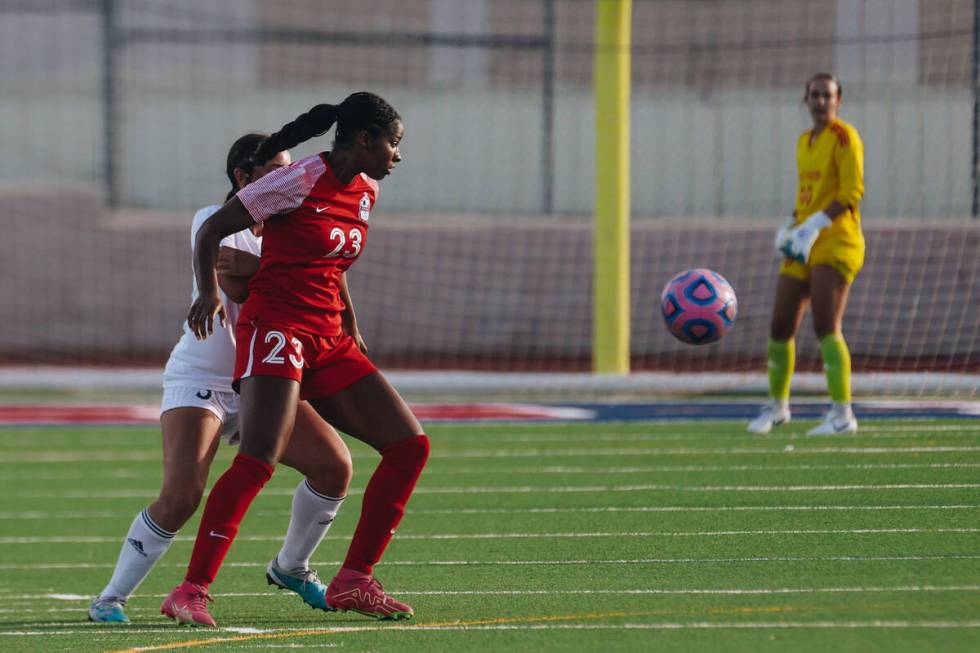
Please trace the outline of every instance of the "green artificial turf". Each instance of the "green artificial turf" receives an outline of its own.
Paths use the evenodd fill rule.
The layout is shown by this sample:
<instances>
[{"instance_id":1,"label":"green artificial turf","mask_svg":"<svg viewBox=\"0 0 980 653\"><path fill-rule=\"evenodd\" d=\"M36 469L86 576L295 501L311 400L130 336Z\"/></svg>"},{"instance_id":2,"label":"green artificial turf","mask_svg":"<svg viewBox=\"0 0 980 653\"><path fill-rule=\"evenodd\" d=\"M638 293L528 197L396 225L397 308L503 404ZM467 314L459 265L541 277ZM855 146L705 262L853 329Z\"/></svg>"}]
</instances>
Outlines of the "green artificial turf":
<instances>
[{"instance_id":1,"label":"green artificial turf","mask_svg":"<svg viewBox=\"0 0 980 653\"><path fill-rule=\"evenodd\" d=\"M376 574L392 595L415 606L415 620L383 624L352 613L329 614L308 609L297 596L267 587L263 568L279 547L298 473L281 466L254 504L212 590L218 630L180 628L157 612L162 598L181 578L192 548L198 517L185 526L171 549L128 604L129 625L88 624L85 607L108 580L124 535L135 515L157 495L161 473L159 435L153 427L0 428L0 649L7 652L161 650L236 651L261 649L357 652L586 651L977 651L980 643L980 422L968 420L863 421L857 436L806 438L807 423L793 424L766 437L747 435L741 422L429 425L433 453L409 509ZM327 582L343 558L358 515L364 485L377 461L375 452L351 440L356 474L349 499L313 560ZM223 472L235 450L223 446L209 479Z\"/></svg>"}]
</instances>

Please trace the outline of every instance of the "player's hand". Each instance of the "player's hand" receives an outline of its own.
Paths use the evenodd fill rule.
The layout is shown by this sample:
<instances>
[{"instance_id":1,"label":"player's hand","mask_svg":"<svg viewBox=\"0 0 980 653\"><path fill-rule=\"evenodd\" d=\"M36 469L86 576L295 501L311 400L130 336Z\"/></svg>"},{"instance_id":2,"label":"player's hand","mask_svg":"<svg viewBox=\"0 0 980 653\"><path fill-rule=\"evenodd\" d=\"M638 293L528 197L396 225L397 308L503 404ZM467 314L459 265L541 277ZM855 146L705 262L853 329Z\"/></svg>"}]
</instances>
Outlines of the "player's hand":
<instances>
[{"instance_id":1,"label":"player's hand","mask_svg":"<svg viewBox=\"0 0 980 653\"><path fill-rule=\"evenodd\" d=\"M822 230L832 224L831 218L822 211L812 215L799 225L791 229L787 239L780 249L781 253L801 263L806 263L809 258L813 245Z\"/></svg>"},{"instance_id":2,"label":"player's hand","mask_svg":"<svg viewBox=\"0 0 980 653\"><path fill-rule=\"evenodd\" d=\"M355 331L351 336L359 350L364 354L368 354L368 348L366 344L359 331Z\"/></svg>"},{"instance_id":3,"label":"player's hand","mask_svg":"<svg viewBox=\"0 0 980 653\"><path fill-rule=\"evenodd\" d=\"M258 271L260 263L260 258L247 252L226 246L219 247L219 252L215 268L218 274L240 277L251 277Z\"/></svg>"},{"instance_id":4,"label":"player's hand","mask_svg":"<svg viewBox=\"0 0 980 653\"><path fill-rule=\"evenodd\" d=\"M362 353L367 354L368 352L368 348L363 338L360 333L356 323L350 323L350 321L345 318L343 326L344 331L354 340L356 346Z\"/></svg>"},{"instance_id":5,"label":"player's hand","mask_svg":"<svg viewBox=\"0 0 980 653\"><path fill-rule=\"evenodd\" d=\"M783 255L782 247L787 240L788 240L791 229L795 226L796 220L794 216L790 216L779 228L776 233L774 239L774 250L779 255Z\"/></svg>"},{"instance_id":6,"label":"player's hand","mask_svg":"<svg viewBox=\"0 0 980 653\"><path fill-rule=\"evenodd\" d=\"M217 317L223 326L226 314L225 309L217 293L210 295L201 295L195 300L190 308L187 318L188 325L198 340L203 340L213 333L214 327L214 318Z\"/></svg>"}]
</instances>

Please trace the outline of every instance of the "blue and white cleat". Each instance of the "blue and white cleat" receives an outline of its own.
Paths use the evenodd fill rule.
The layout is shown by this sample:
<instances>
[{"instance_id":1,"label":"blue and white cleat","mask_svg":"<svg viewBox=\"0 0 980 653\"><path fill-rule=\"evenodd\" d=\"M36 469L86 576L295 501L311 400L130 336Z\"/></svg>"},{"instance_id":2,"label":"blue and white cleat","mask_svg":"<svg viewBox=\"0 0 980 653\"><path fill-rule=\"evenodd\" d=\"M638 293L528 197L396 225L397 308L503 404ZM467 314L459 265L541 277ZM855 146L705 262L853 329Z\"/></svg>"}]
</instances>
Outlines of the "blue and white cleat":
<instances>
[{"instance_id":1,"label":"blue and white cleat","mask_svg":"<svg viewBox=\"0 0 980 653\"><path fill-rule=\"evenodd\" d=\"M130 621L123 609L127 600L116 597L109 597L104 599L100 598L95 599L88 609L88 619L93 622L110 623L129 623Z\"/></svg>"},{"instance_id":2,"label":"blue and white cleat","mask_svg":"<svg viewBox=\"0 0 980 653\"><path fill-rule=\"evenodd\" d=\"M285 589L295 592L302 598L304 602L312 608L332 612L337 611L327 604L325 596L327 588L320 580L316 572L310 569L296 569L289 571L285 571L278 566L276 557L267 565L266 576L268 584L275 585L280 589Z\"/></svg>"}]
</instances>

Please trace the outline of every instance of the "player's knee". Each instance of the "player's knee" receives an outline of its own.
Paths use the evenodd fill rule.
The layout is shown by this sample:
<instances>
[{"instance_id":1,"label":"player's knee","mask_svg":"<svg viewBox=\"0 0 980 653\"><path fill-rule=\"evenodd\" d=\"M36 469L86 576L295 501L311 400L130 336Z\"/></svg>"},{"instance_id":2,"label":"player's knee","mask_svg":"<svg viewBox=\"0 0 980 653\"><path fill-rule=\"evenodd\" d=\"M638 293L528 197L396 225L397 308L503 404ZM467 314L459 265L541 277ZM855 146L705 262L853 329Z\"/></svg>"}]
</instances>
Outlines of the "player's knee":
<instances>
[{"instance_id":1,"label":"player's knee","mask_svg":"<svg viewBox=\"0 0 980 653\"><path fill-rule=\"evenodd\" d=\"M204 488L191 485L164 492L160 496L154 506L152 513L156 517L159 524L168 530L175 531L184 525L193 515L199 507L203 494Z\"/></svg>"},{"instance_id":2,"label":"player's knee","mask_svg":"<svg viewBox=\"0 0 980 653\"><path fill-rule=\"evenodd\" d=\"M780 323L773 322L770 327L770 339L781 342L792 340L795 336L795 330L792 325L788 325Z\"/></svg>"},{"instance_id":3,"label":"player's knee","mask_svg":"<svg viewBox=\"0 0 980 653\"><path fill-rule=\"evenodd\" d=\"M344 450L322 460L315 471L307 476L310 482L317 491L328 496L339 497L346 495L353 475L353 465L349 451Z\"/></svg>"},{"instance_id":4,"label":"player's knee","mask_svg":"<svg viewBox=\"0 0 980 653\"><path fill-rule=\"evenodd\" d=\"M839 332L839 327L833 320L827 321L818 319L814 317L813 325L815 334L818 339L822 339L827 336Z\"/></svg>"},{"instance_id":5,"label":"player's knee","mask_svg":"<svg viewBox=\"0 0 980 653\"><path fill-rule=\"evenodd\" d=\"M384 448L381 453L386 461L390 461L401 469L416 471L420 471L426 463L430 453L430 441L426 435L422 434L400 440Z\"/></svg>"}]
</instances>

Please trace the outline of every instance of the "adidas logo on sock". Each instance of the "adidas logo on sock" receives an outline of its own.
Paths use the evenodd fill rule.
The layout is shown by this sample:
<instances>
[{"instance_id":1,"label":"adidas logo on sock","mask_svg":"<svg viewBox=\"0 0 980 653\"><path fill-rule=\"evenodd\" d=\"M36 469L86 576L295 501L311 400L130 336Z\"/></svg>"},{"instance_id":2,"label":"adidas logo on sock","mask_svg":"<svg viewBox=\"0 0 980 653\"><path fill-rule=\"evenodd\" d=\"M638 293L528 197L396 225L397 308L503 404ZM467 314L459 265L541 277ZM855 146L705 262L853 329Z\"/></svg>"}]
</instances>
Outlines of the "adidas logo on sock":
<instances>
[{"instance_id":1,"label":"adidas logo on sock","mask_svg":"<svg viewBox=\"0 0 980 653\"><path fill-rule=\"evenodd\" d=\"M147 557L147 554L145 553L142 541L137 540L133 538L128 538L127 541L141 556Z\"/></svg>"}]
</instances>

